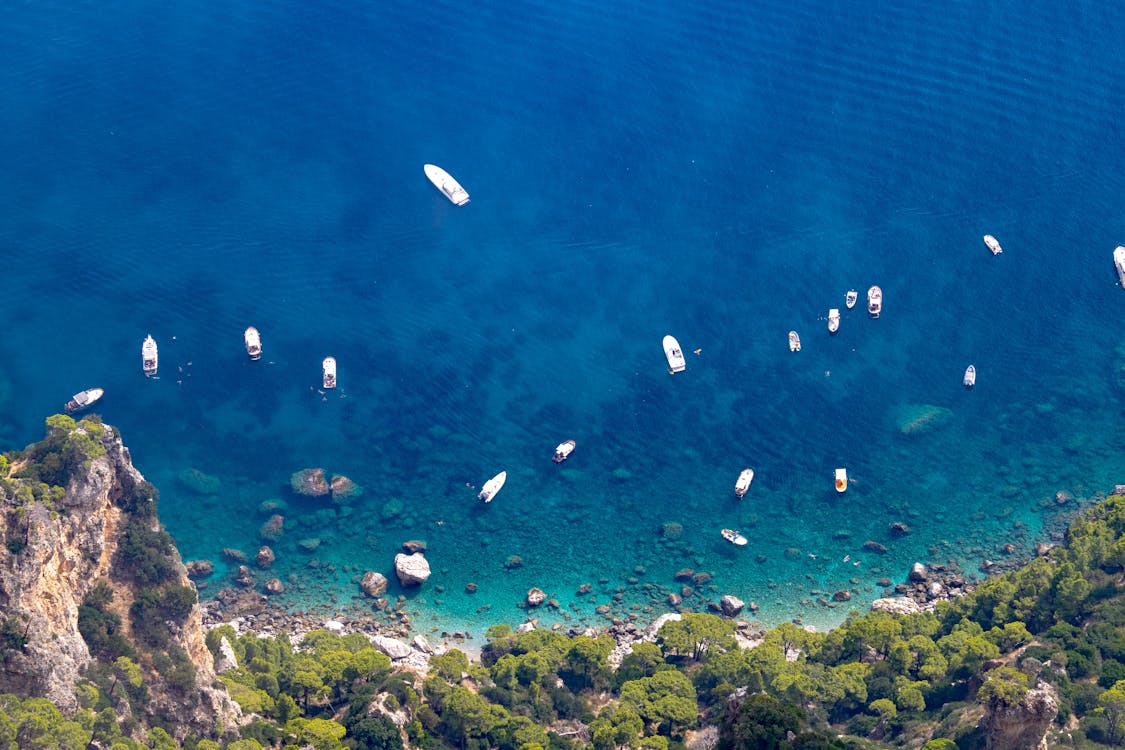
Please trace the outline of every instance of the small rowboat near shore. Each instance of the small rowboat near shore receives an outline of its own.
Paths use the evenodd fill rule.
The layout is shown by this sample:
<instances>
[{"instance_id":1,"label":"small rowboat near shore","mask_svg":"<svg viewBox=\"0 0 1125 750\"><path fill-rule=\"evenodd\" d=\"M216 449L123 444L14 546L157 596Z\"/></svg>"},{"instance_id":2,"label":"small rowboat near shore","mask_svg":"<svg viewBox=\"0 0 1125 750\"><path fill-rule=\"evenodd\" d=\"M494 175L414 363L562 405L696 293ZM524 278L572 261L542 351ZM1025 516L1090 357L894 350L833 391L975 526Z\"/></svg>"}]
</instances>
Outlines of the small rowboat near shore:
<instances>
[{"instance_id":1,"label":"small rowboat near shore","mask_svg":"<svg viewBox=\"0 0 1125 750\"><path fill-rule=\"evenodd\" d=\"M247 353L250 359L255 361L260 359L262 354L262 350L259 332L255 327L251 326L246 328L244 335L244 341Z\"/></svg>"},{"instance_id":2,"label":"small rowboat near shore","mask_svg":"<svg viewBox=\"0 0 1125 750\"><path fill-rule=\"evenodd\" d=\"M987 233L983 238L984 243L994 256L1001 254L1003 251L997 239L993 236Z\"/></svg>"},{"instance_id":3,"label":"small rowboat near shore","mask_svg":"<svg viewBox=\"0 0 1125 750\"><path fill-rule=\"evenodd\" d=\"M847 490L848 480L846 468L841 467L835 469L835 488L838 493L843 493Z\"/></svg>"},{"instance_id":4,"label":"small rowboat near shore","mask_svg":"<svg viewBox=\"0 0 1125 750\"><path fill-rule=\"evenodd\" d=\"M1125 246L1117 246L1114 251L1113 257L1115 266L1119 277L1119 281L1122 287L1125 288Z\"/></svg>"},{"instance_id":5,"label":"small rowboat near shore","mask_svg":"<svg viewBox=\"0 0 1125 750\"><path fill-rule=\"evenodd\" d=\"M502 471L484 483L481 490L478 494L478 498L485 503L489 503L503 486L506 480L506 471Z\"/></svg>"},{"instance_id":6,"label":"small rowboat near shore","mask_svg":"<svg viewBox=\"0 0 1125 750\"><path fill-rule=\"evenodd\" d=\"M750 468L745 468L737 478L734 490L736 495L741 498L746 494L754 478L754 471Z\"/></svg>"},{"instance_id":7,"label":"small rowboat near shore","mask_svg":"<svg viewBox=\"0 0 1125 750\"><path fill-rule=\"evenodd\" d=\"M576 442L573 440L567 440L557 446L552 460L556 463L560 463L566 460L572 452L576 446Z\"/></svg>"},{"instance_id":8,"label":"small rowboat near shore","mask_svg":"<svg viewBox=\"0 0 1125 750\"><path fill-rule=\"evenodd\" d=\"M963 379L963 385L967 388L971 388L975 385L976 379L976 370L974 365L969 365L965 371Z\"/></svg>"},{"instance_id":9,"label":"small rowboat near shore","mask_svg":"<svg viewBox=\"0 0 1125 750\"><path fill-rule=\"evenodd\" d=\"M738 531L733 529L723 528L720 533L724 539L737 546L745 546L748 542L747 538Z\"/></svg>"},{"instance_id":10,"label":"small rowboat near shore","mask_svg":"<svg viewBox=\"0 0 1125 750\"><path fill-rule=\"evenodd\" d=\"M671 335L666 335L663 339L663 347L669 367L670 375L686 370L686 360L679 343L675 337Z\"/></svg>"},{"instance_id":11,"label":"small rowboat near shore","mask_svg":"<svg viewBox=\"0 0 1125 750\"><path fill-rule=\"evenodd\" d=\"M881 313L883 301L883 294L880 286L872 286L868 291L868 312L870 317L874 318L878 318Z\"/></svg>"},{"instance_id":12,"label":"small rowboat near shore","mask_svg":"<svg viewBox=\"0 0 1125 750\"><path fill-rule=\"evenodd\" d=\"M791 352L799 352L801 349L801 342L799 336L796 331L790 331L788 334L789 347Z\"/></svg>"},{"instance_id":13,"label":"small rowboat near shore","mask_svg":"<svg viewBox=\"0 0 1125 750\"><path fill-rule=\"evenodd\" d=\"M469 194L450 174L440 167L430 164L424 164L424 171L428 179L455 205L462 206L470 202Z\"/></svg>"},{"instance_id":14,"label":"small rowboat near shore","mask_svg":"<svg viewBox=\"0 0 1125 750\"><path fill-rule=\"evenodd\" d=\"M828 313L827 323L829 334L835 334L838 332L840 323L840 312L838 308L831 308Z\"/></svg>"},{"instance_id":15,"label":"small rowboat near shore","mask_svg":"<svg viewBox=\"0 0 1125 750\"><path fill-rule=\"evenodd\" d=\"M322 373L323 387L326 389L332 389L336 387L337 383L337 374L336 361L334 357L330 356L324 359L322 363Z\"/></svg>"},{"instance_id":16,"label":"small rowboat near shore","mask_svg":"<svg viewBox=\"0 0 1125 750\"><path fill-rule=\"evenodd\" d=\"M87 409L104 395L104 390L101 388L92 388L80 392L76 394L65 404L64 409L67 414L73 414Z\"/></svg>"}]
</instances>

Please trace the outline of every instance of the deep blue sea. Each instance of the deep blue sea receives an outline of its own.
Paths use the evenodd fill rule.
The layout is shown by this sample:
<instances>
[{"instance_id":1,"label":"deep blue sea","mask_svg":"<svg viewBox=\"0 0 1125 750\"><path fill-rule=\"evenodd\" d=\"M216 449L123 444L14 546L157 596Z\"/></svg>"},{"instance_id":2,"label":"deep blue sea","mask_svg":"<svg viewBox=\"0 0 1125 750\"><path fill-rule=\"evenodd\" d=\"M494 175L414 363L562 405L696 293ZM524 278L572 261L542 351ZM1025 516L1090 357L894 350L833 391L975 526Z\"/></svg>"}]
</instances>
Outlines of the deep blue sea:
<instances>
[{"instance_id":1,"label":"deep blue sea","mask_svg":"<svg viewBox=\"0 0 1125 750\"><path fill-rule=\"evenodd\" d=\"M1125 10L1111 3L677 2L374 2L186 3L17 3L6 10L0 42L0 247L0 445L17 449L44 436L44 420L84 387L107 389L95 411L120 430L138 468L161 489L160 514L186 558L216 561L204 598L231 584L223 547L254 554L272 500L286 517L273 571L287 586L283 604L326 612L367 611L356 582L366 569L387 573L403 540L424 539L434 574L405 604L421 631L521 622L525 591L537 585L559 603L535 613L548 623L605 624L596 607L645 621L665 610L684 567L713 576L683 602L699 610L728 592L759 605L758 619L830 625L882 594L879 578L903 581L912 562L956 562L973 575L982 561L1026 556L1053 518L1125 480L1125 298L1110 257L1125 237L1121 54ZM310 466L354 479L365 492L348 505L292 495L289 475ZM446 167L473 196L456 208L422 174L427 161ZM688 353L687 371L670 377L660 342L670 332ZM139 346L149 332L160 344L160 378L143 378ZM178 478L192 468L219 480L219 494L200 495ZM481 483L503 469L508 483L489 506L475 500ZM265 357L250 363L241 338L248 324L261 330ZM861 298L873 283L885 291L883 317L868 319ZM339 389L320 392L320 360L337 357ZM741 529L751 544L737 549L719 537L721 527ZM757 475L742 501L732 491L744 466ZM550 461L556 443L578 441L569 462ZM829 336L824 319L834 306L843 312L839 335ZM856 480L841 496L832 487L836 466ZM992 257L980 237L996 235L1005 253ZM979 370L974 390L960 385L968 363ZM825 606L838 590L852 591L849 605ZM788 330L801 333L802 352L788 352ZM856 310L842 309L848 289L861 291Z\"/></svg>"}]
</instances>

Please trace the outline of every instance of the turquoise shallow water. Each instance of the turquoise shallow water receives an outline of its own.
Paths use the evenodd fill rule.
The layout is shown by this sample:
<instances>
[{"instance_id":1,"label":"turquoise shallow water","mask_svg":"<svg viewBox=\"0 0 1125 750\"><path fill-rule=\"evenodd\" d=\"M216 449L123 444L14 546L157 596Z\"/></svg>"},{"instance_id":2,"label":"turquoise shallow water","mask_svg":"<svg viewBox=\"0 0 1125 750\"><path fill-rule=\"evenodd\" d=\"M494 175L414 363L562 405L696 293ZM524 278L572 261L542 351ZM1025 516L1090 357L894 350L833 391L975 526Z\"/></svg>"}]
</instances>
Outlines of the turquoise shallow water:
<instances>
[{"instance_id":1,"label":"turquoise shallow water","mask_svg":"<svg viewBox=\"0 0 1125 750\"><path fill-rule=\"evenodd\" d=\"M683 567L711 574L692 606L729 592L759 604L761 621L837 622L846 612L816 602L846 588L861 607L917 561L958 561L970 572L1011 540L1024 554L1054 511L1058 490L1088 500L1125 476L1121 324L1125 293L1115 282L1110 253L1125 240L1115 47L1125 16L1114 8L996 5L828 7L816 3L658 7L533 4L514 15L505 6L301 4L285 1L235 10L185 3L154 17L143 5L14 10L4 39L1 234L8 270L0 284L0 438L15 447L40 438L44 419L80 388L107 388L98 413L121 430L139 469L161 488L161 516L187 558L218 559L225 546L254 554L266 499L287 505L276 567L291 607L362 608L355 579L368 568L387 572L402 541L425 539L434 576L407 603L421 628L472 629L527 616L517 605L532 585L553 594L561 608L544 619L599 624L598 606L644 618L662 609ZM289 474L311 465L354 478L366 492L344 508L291 495ZM826 310L876 282L886 293L882 319L845 309L839 335L826 334ZM469 207L453 207L422 176L425 161L446 166L473 195ZM139 342L151 331L161 346L161 378L147 382L140 373ZM685 373L668 377L659 341L672 332L690 352ZM176 479L191 467L220 479L218 495L196 495ZM509 482L490 506L475 501L476 487L503 468ZM263 361L246 361L240 334L251 323L263 332ZM318 393L320 359L337 356L340 389ZM732 485L744 465L757 470L752 490L739 502ZM565 465L550 462L553 446L572 437L579 447ZM935 427L905 436L900 428L926 408ZM740 527L752 544L736 550L717 531ZM832 490L836 465L857 480L844 496ZM980 241L989 231L1006 250L994 259ZM980 374L972 392L959 384L970 361ZM787 352L788 329L801 332L803 352ZM862 552L866 540L886 545L886 556ZM908 523L910 536L891 539L894 521ZM662 536L665 521L682 526L680 539ZM223 563L204 597L225 585Z\"/></svg>"}]
</instances>

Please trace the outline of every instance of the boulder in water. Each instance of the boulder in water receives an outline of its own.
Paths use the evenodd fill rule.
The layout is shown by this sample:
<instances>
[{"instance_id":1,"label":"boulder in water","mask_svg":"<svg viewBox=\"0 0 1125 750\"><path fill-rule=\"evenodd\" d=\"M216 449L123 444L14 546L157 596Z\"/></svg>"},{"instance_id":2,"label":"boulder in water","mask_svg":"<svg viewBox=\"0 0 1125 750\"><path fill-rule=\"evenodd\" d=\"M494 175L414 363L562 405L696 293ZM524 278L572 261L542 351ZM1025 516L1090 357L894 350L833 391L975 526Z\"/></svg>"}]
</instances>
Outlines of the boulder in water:
<instances>
[{"instance_id":1,"label":"boulder in water","mask_svg":"<svg viewBox=\"0 0 1125 750\"><path fill-rule=\"evenodd\" d=\"M297 494L309 496L321 496L329 494L331 489L326 479L324 470L320 468L307 468L291 474L291 488Z\"/></svg>"}]
</instances>

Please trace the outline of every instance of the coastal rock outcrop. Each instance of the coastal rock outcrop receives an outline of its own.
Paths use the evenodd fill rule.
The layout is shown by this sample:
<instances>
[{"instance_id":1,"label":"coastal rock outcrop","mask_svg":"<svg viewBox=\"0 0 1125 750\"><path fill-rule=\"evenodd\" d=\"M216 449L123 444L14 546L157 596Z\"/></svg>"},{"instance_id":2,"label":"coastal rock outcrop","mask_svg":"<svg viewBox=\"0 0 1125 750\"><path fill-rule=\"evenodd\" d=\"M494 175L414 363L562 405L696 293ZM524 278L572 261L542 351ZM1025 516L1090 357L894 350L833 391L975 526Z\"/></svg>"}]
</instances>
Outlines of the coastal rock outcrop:
<instances>
[{"instance_id":1,"label":"coastal rock outcrop","mask_svg":"<svg viewBox=\"0 0 1125 750\"><path fill-rule=\"evenodd\" d=\"M373 598L379 597L386 592L388 585L388 580L383 574L373 571L366 571L363 576L360 583L361 588L366 595Z\"/></svg>"},{"instance_id":2,"label":"coastal rock outcrop","mask_svg":"<svg viewBox=\"0 0 1125 750\"><path fill-rule=\"evenodd\" d=\"M428 562L421 553L406 554L400 553L394 557L394 564L395 572L402 586L411 586L423 584L432 575Z\"/></svg>"},{"instance_id":3,"label":"coastal rock outcrop","mask_svg":"<svg viewBox=\"0 0 1125 750\"><path fill-rule=\"evenodd\" d=\"M735 617L743 610L745 603L740 599L732 595L724 595L720 601L720 606L724 615L728 617Z\"/></svg>"},{"instance_id":4,"label":"coastal rock outcrop","mask_svg":"<svg viewBox=\"0 0 1125 750\"><path fill-rule=\"evenodd\" d=\"M990 705L980 722L985 736L985 749L990 750L1047 750L1046 733L1058 713L1059 696L1055 686L1040 680L1024 697L1022 701L1014 706Z\"/></svg>"},{"instance_id":5,"label":"coastal rock outcrop","mask_svg":"<svg viewBox=\"0 0 1125 750\"><path fill-rule=\"evenodd\" d=\"M127 616L143 588L120 564L125 534L162 534L153 505L155 490L133 466L128 452L114 429L91 420L77 421L58 415L48 419L48 437L18 455L15 468L30 462L56 463L67 468L49 478L65 488L65 493L52 500L52 506L18 490L26 480L10 478L0 492L0 535L10 542L0 549L0 617L20 625L27 641L20 650L8 649L0 669L0 690L24 697L44 697L66 710L78 709L77 687L93 657L79 629L79 610L96 586L112 594L113 607ZM224 690L213 687L217 680L212 657L204 642L200 606L191 598L167 632L170 644L186 653L195 671L191 689L173 691L161 674L146 668L144 678L150 697L143 709L182 735L212 736L217 725L233 726L241 715ZM186 569L174 547L161 562L176 591L193 591Z\"/></svg>"}]
</instances>

